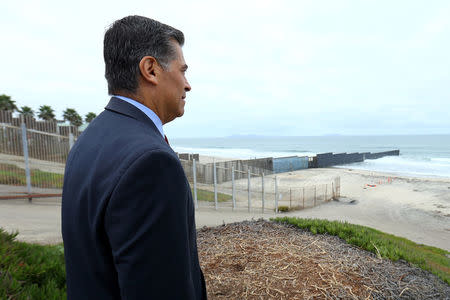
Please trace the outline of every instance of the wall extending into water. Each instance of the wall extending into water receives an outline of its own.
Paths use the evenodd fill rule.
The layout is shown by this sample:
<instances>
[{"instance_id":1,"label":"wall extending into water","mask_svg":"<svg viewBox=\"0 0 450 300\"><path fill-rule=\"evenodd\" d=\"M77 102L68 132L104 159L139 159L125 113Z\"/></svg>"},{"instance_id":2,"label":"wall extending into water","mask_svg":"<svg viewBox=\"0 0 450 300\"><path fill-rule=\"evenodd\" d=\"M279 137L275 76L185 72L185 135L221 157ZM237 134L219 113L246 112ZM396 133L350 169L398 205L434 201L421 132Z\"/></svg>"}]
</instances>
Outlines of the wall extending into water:
<instances>
[{"instance_id":1,"label":"wall extending into water","mask_svg":"<svg viewBox=\"0 0 450 300\"><path fill-rule=\"evenodd\" d=\"M400 152L399 150L388 151L375 153L365 152L367 153L341 153L335 154L331 153L323 153L319 154L310 161L309 168L318 168L334 166L339 165L343 165L353 163L362 162L366 159L376 159L381 158L387 156L398 156Z\"/></svg>"}]
</instances>

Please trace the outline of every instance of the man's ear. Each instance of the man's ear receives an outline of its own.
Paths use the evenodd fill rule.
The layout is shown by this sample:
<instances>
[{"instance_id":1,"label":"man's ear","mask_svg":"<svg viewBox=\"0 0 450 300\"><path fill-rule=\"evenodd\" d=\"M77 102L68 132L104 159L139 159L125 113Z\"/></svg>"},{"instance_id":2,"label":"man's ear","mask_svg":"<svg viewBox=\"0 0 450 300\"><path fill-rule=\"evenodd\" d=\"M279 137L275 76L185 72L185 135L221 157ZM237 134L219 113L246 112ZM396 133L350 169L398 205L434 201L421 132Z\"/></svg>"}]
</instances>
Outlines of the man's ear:
<instances>
[{"instance_id":1,"label":"man's ear","mask_svg":"<svg viewBox=\"0 0 450 300\"><path fill-rule=\"evenodd\" d=\"M150 56L144 56L141 60L139 64L139 67L142 78L144 80L155 85L158 84L158 78L157 76L159 72L160 67L157 61L154 57Z\"/></svg>"}]
</instances>

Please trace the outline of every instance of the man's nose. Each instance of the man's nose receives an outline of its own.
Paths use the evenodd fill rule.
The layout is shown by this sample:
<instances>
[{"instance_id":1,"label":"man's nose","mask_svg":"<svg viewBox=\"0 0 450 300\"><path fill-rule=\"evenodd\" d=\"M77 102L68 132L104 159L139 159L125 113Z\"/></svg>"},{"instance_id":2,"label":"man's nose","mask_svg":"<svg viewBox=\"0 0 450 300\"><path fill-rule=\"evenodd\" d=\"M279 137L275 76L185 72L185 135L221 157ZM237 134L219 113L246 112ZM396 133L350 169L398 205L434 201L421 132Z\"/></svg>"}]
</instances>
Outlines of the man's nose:
<instances>
[{"instance_id":1,"label":"man's nose","mask_svg":"<svg viewBox=\"0 0 450 300\"><path fill-rule=\"evenodd\" d=\"M186 79L185 91L187 92L191 90L191 87L188 81Z\"/></svg>"}]
</instances>

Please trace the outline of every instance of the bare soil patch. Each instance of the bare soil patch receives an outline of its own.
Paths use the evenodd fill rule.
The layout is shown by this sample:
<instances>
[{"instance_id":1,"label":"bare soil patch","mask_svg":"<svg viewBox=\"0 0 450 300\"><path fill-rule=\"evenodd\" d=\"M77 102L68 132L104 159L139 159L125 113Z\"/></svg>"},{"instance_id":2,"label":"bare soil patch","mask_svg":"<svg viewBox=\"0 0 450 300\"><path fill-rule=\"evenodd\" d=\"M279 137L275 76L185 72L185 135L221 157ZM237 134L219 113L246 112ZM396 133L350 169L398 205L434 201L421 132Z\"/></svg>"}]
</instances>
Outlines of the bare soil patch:
<instances>
[{"instance_id":1,"label":"bare soil patch","mask_svg":"<svg viewBox=\"0 0 450 300\"><path fill-rule=\"evenodd\" d=\"M209 299L449 299L450 287L432 274L401 261L395 262L379 258L375 255L348 244L336 237L325 235L315 235L291 226L260 220L258 221L248 221L209 228L205 227L198 231L198 247L201 264L205 277Z\"/></svg>"}]
</instances>

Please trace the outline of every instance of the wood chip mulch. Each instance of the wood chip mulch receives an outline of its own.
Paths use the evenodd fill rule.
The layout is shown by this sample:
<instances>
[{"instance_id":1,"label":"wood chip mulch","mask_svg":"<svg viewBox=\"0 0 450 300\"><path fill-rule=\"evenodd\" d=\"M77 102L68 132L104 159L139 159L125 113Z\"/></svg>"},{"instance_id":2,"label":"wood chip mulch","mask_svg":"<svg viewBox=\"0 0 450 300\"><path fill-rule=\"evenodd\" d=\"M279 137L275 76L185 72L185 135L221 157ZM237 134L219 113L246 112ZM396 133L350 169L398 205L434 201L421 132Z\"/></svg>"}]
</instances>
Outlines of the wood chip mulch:
<instances>
[{"instance_id":1,"label":"wood chip mulch","mask_svg":"<svg viewBox=\"0 0 450 300\"><path fill-rule=\"evenodd\" d=\"M445 283L432 274L401 261L396 262L378 258L373 254L346 243L337 237L326 235L315 235L292 226L260 220L230 224L211 228L204 227L198 231L198 246L199 256L207 287L208 299L353 299L450 299L450 286Z\"/></svg>"}]
</instances>

